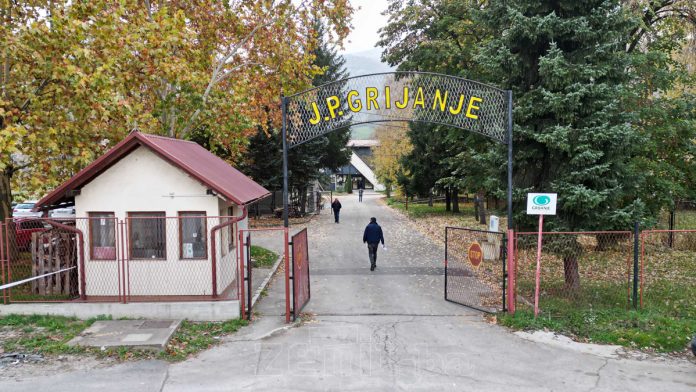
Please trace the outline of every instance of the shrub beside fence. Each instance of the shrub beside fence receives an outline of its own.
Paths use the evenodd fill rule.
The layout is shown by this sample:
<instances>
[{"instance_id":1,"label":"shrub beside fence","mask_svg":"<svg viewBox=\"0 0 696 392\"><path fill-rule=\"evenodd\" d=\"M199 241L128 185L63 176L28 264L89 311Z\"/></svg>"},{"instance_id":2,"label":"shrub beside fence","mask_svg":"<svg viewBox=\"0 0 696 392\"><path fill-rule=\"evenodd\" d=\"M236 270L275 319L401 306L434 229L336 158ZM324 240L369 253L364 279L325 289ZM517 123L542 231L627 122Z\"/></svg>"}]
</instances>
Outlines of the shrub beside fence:
<instances>
[{"instance_id":1,"label":"shrub beside fence","mask_svg":"<svg viewBox=\"0 0 696 392\"><path fill-rule=\"evenodd\" d=\"M627 232L591 232L543 233L542 242L539 305L540 312L548 317L565 317L569 314L584 310L627 309L631 306L631 290L633 258L633 233ZM538 233L524 233L516 233L515 242L516 266L516 303L518 311L533 310L535 293L537 243Z\"/></svg>"},{"instance_id":2,"label":"shrub beside fence","mask_svg":"<svg viewBox=\"0 0 696 392\"><path fill-rule=\"evenodd\" d=\"M545 328L592 341L652 349L662 352L681 352L696 332L696 230L646 230L637 235L631 232L599 232L543 233L542 244L538 317L534 317L537 233L516 233L514 247L516 258L516 314L504 316L501 322L505 325L521 328Z\"/></svg>"}]
</instances>

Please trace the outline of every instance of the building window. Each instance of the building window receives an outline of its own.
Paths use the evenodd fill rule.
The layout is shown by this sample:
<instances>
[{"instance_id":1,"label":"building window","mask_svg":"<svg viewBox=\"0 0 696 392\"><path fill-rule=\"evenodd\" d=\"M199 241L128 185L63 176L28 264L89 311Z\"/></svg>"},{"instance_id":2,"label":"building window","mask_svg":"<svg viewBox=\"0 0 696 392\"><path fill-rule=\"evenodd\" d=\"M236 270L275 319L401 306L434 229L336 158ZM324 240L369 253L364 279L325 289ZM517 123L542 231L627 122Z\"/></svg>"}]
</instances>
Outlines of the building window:
<instances>
[{"instance_id":1,"label":"building window","mask_svg":"<svg viewBox=\"0 0 696 392\"><path fill-rule=\"evenodd\" d=\"M179 212L179 221L180 255L181 259L194 259L207 258L206 212Z\"/></svg>"},{"instance_id":2,"label":"building window","mask_svg":"<svg viewBox=\"0 0 696 392\"><path fill-rule=\"evenodd\" d=\"M90 247L90 258L93 260L116 260L115 233L116 220L114 212L88 212L89 219Z\"/></svg>"},{"instance_id":3,"label":"building window","mask_svg":"<svg viewBox=\"0 0 696 392\"><path fill-rule=\"evenodd\" d=\"M219 231L221 240L220 248L223 257L230 253L234 247L234 224L229 226L224 227ZM233 207L228 207L226 208L222 208L219 210L220 218L220 223L227 223L232 220L233 212Z\"/></svg>"},{"instance_id":4,"label":"building window","mask_svg":"<svg viewBox=\"0 0 696 392\"><path fill-rule=\"evenodd\" d=\"M132 259L166 259L166 221L164 212L129 212L129 233L130 255Z\"/></svg>"}]
</instances>

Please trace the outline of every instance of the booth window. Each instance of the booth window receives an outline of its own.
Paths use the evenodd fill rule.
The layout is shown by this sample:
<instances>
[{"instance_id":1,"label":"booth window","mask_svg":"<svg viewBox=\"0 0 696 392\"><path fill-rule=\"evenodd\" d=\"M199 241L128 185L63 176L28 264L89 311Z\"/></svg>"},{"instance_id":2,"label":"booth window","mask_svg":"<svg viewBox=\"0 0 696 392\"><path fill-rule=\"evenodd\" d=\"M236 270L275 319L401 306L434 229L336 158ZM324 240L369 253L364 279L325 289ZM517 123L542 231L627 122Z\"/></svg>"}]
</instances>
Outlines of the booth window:
<instances>
[{"instance_id":1,"label":"booth window","mask_svg":"<svg viewBox=\"0 0 696 392\"><path fill-rule=\"evenodd\" d=\"M115 233L116 221L114 212L89 212L90 254L90 259L95 260L116 260Z\"/></svg>"},{"instance_id":2,"label":"booth window","mask_svg":"<svg viewBox=\"0 0 696 392\"><path fill-rule=\"evenodd\" d=\"M128 212L129 220L129 225L128 230L129 234L130 256L134 259L166 259L166 220L164 212Z\"/></svg>"},{"instance_id":3,"label":"booth window","mask_svg":"<svg viewBox=\"0 0 696 392\"><path fill-rule=\"evenodd\" d=\"M202 259L207 257L206 212L179 212L179 221L180 259Z\"/></svg>"}]
</instances>

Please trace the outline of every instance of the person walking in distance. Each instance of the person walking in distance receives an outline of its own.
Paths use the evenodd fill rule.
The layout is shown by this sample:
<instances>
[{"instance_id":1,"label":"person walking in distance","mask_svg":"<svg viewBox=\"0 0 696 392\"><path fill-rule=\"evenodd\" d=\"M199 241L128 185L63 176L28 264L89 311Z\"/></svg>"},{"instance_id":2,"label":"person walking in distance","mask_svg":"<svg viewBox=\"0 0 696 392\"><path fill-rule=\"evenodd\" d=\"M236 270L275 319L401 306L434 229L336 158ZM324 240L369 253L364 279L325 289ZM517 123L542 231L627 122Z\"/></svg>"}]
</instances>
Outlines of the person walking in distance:
<instances>
[{"instance_id":1,"label":"person walking in distance","mask_svg":"<svg viewBox=\"0 0 696 392\"><path fill-rule=\"evenodd\" d=\"M340 202L336 197L335 200L332 202L331 207L333 211L335 220L335 223L339 223L339 216L340 210L342 207Z\"/></svg>"},{"instance_id":2,"label":"person walking in distance","mask_svg":"<svg viewBox=\"0 0 696 392\"><path fill-rule=\"evenodd\" d=\"M364 189L365 185L364 184L364 180L360 180L358 183L359 192L359 202L362 202Z\"/></svg>"},{"instance_id":3,"label":"person walking in distance","mask_svg":"<svg viewBox=\"0 0 696 392\"><path fill-rule=\"evenodd\" d=\"M363 242L367 243L369 255L371 266L370 270L374 271L376 267L377 251L380 241L385 250L386 248L384 245L384 238L382 228L378 225L375 217L370 218L370 223L366 226L363 237Z\"/></svg>"}]
</instances>

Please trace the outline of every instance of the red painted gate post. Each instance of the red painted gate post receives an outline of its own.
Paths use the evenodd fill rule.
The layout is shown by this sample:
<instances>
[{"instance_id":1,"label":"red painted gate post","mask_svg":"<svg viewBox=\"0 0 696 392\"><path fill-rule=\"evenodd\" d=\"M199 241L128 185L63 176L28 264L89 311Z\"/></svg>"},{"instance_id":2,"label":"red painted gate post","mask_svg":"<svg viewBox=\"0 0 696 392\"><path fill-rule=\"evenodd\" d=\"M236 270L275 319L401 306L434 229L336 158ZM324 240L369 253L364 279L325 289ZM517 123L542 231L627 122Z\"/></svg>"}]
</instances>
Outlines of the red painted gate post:
<instances>
[{"instance_id":1,"label":"red painted gate post","mask_svg":"<svg viewBox=\"0 0 696 392\"><path fill-rule=\"evenodd\" d=\"M508 313L514 315L515 311L516 271L516 255L514 252L515 247L514 246L515 237L514 230L509 229L507 235L507 256L508 254L507 263L508 278L507 291L507 303Z\"/></svg>"},{"instance_id":2,"label":"red painted gate post","mask_svg":"<svg viewBox=\"0 0 696 392\"><path fill-rule=\"evenodd\" d=\"M284 230L284 253L285 283L285 291L286 313L286 323L290 323L290 274L289 251L289 231L287 227Z\"/></svg>"},{"instance_id":3,"label":"red painted gate post","mask_svg":"<svg viewBox=\"0 0 696 392\"><path fill-rule=\"evenodd\" d=\"M238 231L238 253L239 277L238 279L239 283L240 297L239 295L240 303L240 319L244 320L246 317L245 298L246 296L244 284L244 278L245 270L244 265L243 240L243 234L244 230L242 229Z\"/></svg>"},{"instance_id":4,"label":"red painted gate post","mask_svg":"<svg viewBox=\"0 0 696 392\"><path fill-rule=\"evenodd\" d=\"M540 285L541 263L542 244L543 226L543 219L544 215L540 213L539 218L539 222L537 244L536 274L535 285L534 311L535 318L537 317L539 310L539 297Z\"/></svg>"},{"instance_id":5,"label":"red painted gate post","mask_svg":"<svg viewBox=\"0 0 696 392\"><path fill-rule=\"evenodd\" d=\"M4 232L4 225L0 220L0 276L1 274L0 284L3 285L5 284L5 262L4 251L5 243L3 234ZM6 299L6 289L2 289L3 304L7 304ZM9 270L9 264L8 267Z\"/></svg>"}]
</instances>

